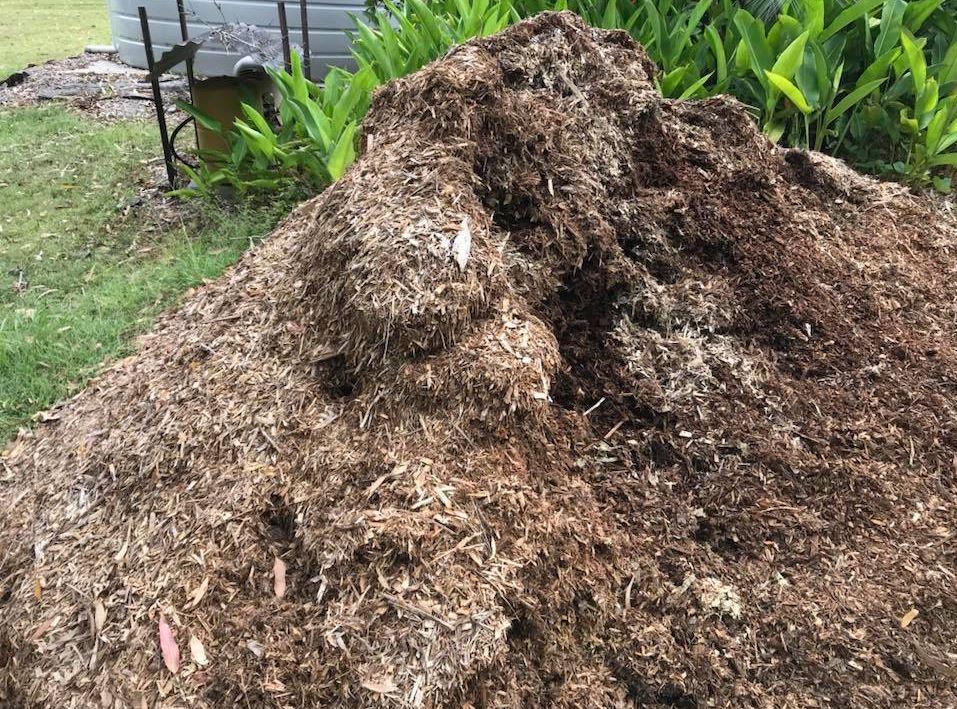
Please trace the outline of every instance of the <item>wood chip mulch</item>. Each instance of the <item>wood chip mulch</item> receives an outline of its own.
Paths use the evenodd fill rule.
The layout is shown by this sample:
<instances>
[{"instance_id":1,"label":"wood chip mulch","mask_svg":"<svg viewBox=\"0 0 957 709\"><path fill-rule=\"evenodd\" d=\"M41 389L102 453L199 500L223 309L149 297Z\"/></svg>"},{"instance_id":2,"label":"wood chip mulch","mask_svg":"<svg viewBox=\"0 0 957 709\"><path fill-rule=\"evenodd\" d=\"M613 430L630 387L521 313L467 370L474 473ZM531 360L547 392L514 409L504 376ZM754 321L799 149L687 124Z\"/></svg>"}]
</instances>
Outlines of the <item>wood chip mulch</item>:
<instances>
[{"instance_id":1,"label":"wood chip mulch","mask_svg":"<svg viewBox=\"0 0 957 709\"><path fill-rule=\"evenodd\" d=\"M142 341L138 350L11 443L0 462L0 705L39 707L870 707L957 706L957 381L957 221L947 205L862 176L823 156L779 150L759 135L743 107L729 98L680 103L659 98L645 53L626 34L588 29L571 14L546 14L461 47L416 74L379 89L363 130L364 155L340 182L303 206L224 277L197 290Z\"/></svg>"}]
</instances>

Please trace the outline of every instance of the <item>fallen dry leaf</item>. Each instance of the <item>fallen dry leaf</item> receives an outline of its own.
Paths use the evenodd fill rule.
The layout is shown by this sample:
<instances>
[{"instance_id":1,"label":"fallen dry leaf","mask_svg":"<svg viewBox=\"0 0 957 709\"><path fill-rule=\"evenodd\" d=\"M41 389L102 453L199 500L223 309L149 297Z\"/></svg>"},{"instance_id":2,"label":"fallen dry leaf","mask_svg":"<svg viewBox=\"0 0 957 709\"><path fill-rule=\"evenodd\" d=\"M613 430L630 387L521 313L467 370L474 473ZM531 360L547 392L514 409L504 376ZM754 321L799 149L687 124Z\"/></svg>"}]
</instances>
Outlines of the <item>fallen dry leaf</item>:
<instances>
[{"instance_id":1,"label":"fallen dry leaf","mask_svg":"<svg viewBox=\"0 0 957 709\"><path fill-rule=\"evenodd\" d=\"M205 577L198 587L191 592L188 603L184 606L185 610L189 610L198 605L207 592L209 584L209 577Z\"/></svg>"},{"instance_id":2,"label":"fallen dry leaf","mask_svg":"<svg viewBox=\"0 0 957 709\"><path fill-rule=\"evenodd\" d=\"M391 676L386 675L378 678L372 678L362 681L361 686L369 691L380 694L386 694L395 691L397 688Z\"/></svg>"},{"instance_id":3,"label":"fallen dry leaf","mask_svg":"<svg viewBox=\"0 0 957 709\"><path fill-rule=\"evenodd\" d=\"M273 571L274 575L274 591L277 598L281 598L285 595L286 589L286 565L280 558L276 557L274 563Z\"/></svg>"},{"instance_id":4,"label":"fallen dry leaf","mask_svg":"<svg viewBox=\"0 0 957 709\"><path fill-rule=\"evenodd\" d=\"M162 614L159 619L159 635L161 651L165 666L173 675L178 672L180 665L180 652L171 628L168 624Z\"/></svg>"},{"instance_id":5,"label":"fallen dry leaf","mask_svg":"<svg viewBox=\"0 0 957 709\"><path fill-rule=\"evenodd\" d=\"M260 658L264 655L265 647L259 642L255 640L249 640L246 644L247 649L251 652L257 657Z\"/></svg>"},{"instance_id":6,"label":"fallen dry leaf","mask_svg":"<svg viewBox=\"0 0 957 709\"><path fill-rule=\"evenodd\" d=\"M94 605L94 623L96 631L98 632L102 631L106 621L107 613L105 608L101 600L97 599Z\"/></svg>"},{"instance_id":7,"label":"fallen dry leaf","mask_svg":"<svg viewBox=\"0 0 957 709\"><path fill-rule=\"evenodd\" d=\"M910 623L917 617L919 612L916 608L913 608L903 616L902 616L900 620L900 624L901 628L907 628Z\"/></svg>"},{"instance_id":8,"label":"fallen dry leaf","mask_svg":"<svg viewBox=\"0 0 957 709\"><path fill-rule=\"evenodd\" d=\"M208 658L206 654L205 649L202 643L195 635L191 635L189 642L190 653L194 663L200 666L204 666L208 664Z\"/></svg>"}]
</instances>

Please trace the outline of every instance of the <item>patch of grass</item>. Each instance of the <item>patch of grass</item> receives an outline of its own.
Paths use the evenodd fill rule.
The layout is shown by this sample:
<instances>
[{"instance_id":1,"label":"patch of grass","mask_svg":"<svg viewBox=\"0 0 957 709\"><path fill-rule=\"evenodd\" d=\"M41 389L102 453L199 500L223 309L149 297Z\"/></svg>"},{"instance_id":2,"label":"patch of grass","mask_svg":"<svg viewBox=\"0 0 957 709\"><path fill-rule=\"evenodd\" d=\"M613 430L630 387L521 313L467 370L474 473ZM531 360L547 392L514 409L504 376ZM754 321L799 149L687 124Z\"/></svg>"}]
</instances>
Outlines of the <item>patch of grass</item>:
<instances>
[{"instance_id":1,"label":"patch of grass","mask_svg":"<svg viewBox=\"0 0 957 709\"><path fill-rule=\"evenodd\" d=\"M110 42L110 27L105 0L0 0L0 79L32 63L79 54L90 43L105 44Z\"/></svg>"},{"instance_id":2,"label":"patch of grass","mask_svg":"<svg viewBox=\"0 0 957 709\"><path fill-rule=\"evenodd\" d=\"M121 214L135 196L135 175L146 169L143 162L159 153L153 125L140 123L96 124L61 107L0 111L0 389L0 442L28 422L33 414L78 389L109 360L128 353L134 335L147 329L158 312L172 304L185 289L221 273L253 240L267 233L286 209L282 204L259 210L230 211L207 208L194 219L166 227L150 227L150 220Z\"/></svg>"}]
</instances>

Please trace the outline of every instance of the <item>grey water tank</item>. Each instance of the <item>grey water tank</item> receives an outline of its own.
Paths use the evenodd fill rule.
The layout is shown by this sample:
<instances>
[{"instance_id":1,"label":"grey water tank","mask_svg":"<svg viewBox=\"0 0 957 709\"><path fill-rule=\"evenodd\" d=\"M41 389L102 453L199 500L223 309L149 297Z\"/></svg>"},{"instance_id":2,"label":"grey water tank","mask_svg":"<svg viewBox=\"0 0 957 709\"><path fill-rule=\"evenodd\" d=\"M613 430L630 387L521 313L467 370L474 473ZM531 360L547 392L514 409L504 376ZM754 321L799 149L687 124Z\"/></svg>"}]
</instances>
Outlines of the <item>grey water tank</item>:
<instances>
[{"instance_id":1,"label":"grey water tank","mask_svg":"<svg viewBox=\"0 0 957 709\"><path fill-rule=\"evenodd\" d=\"M122 60L133 66L146 68L146 59L138 13L138 6L145 6L149 17L150 30L156 59L181 40L180 28L176 0L107 0L114 43ZM362 0L324 0L307 2L312 75L314 79L320 79L331 65L354 69L348 32L355 27L350 15L361 14L365 7ZM280 34L277 2L266 0L184 0L190 38L202 36L227 24L255 25L278 43ZM208 40L197 55L195 66L197 76L231 76L236 62L250 52L241 43L232 41ZM286 13L291 45L301 46L300 0L286 0ZM181 73L185 70L181 66L175 70Z\"/></svg>"}]
</instances>

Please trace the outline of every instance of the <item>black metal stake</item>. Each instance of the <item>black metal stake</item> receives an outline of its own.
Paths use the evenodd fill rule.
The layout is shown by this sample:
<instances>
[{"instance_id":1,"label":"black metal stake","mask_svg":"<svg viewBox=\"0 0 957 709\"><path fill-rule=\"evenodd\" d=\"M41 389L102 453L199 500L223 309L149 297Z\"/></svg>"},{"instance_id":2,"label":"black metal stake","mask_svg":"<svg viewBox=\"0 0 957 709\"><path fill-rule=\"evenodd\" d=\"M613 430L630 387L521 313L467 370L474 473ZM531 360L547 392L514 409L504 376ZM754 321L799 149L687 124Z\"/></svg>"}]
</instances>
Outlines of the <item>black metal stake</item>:
<instances>
[{"instance_id":1,"label":"black metal stake","mask_svg":"<svg viewBox=\"0 0 957 709\"><path fill-rule=\"evenodd\" d=\"M286 12L285 2L280 1L278 4L278 11L284 63L286 71L291 71L291 54Z\"/></svg>"},{"instance_id":2,"label":"black metal stake","mask_svg":"<svg viewBox=\"0 0 957 709\"><path fill-rule=\"evenodd\" d=\"M181 33L181 38L184 44L189 40L189 34L186 15L184 5L184 0L176 0ZM188 57L186 61L187 80L191 104L195 104L193 90L195 80L194 73L194 62L192 57ZM198 127L194 120L194 135L196 140L197 150L199 145L198 136Z\"/></svg>"},{"instance_id":3,"label":"black metal stake","mask_svg":"<svg viewBox=\"0 0 957 709\"><path fill-rule=\"evenodd\" d=\"M307 0L300 0L301 27L303 48L304 72L305 76L311 80L311 59L309 31L308 10Z\"/></svg>"},{"instance_id":4,"label":"black metal stake","mask_svg":"<svg viewBox=\"0 0 957 709\"><path fill-rule=\"evenodd\" d=\"M138 10L147 62L150 75L154 102L156 109L157 117L169 184L171 189L175 189L176 179L176 172L173 160L165 118L165 112L158 78L154 72L154 56L146 8L139 5Z\"/></svg>"}]
</instances>

